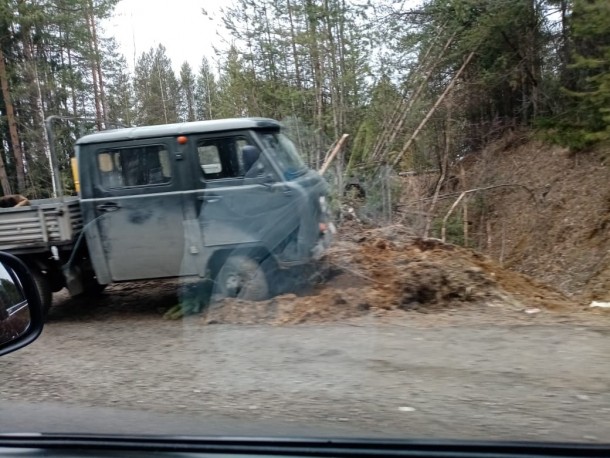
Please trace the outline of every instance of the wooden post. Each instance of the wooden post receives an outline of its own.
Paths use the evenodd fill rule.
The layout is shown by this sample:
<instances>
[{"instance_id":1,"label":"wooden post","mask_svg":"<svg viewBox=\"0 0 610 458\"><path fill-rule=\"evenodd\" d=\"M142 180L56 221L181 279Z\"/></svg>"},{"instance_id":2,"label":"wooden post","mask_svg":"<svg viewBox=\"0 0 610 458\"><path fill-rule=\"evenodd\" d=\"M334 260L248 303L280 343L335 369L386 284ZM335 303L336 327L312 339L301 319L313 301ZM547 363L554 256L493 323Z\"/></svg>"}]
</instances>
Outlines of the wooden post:
<instances>
[{"instance_id":1,"label":"wooden post","mask_svg":"<svg viewBox=\"0 0 610 458\"><path fill-rule=\"evenodd\" d=\"M487 242L487 249L489 254L491 254L492 243L491 228L491 223L488 219L486 222Z\"/></svg>"},{"instance_id":2,"label":"wooden post","mask_svg":"<svg viewBox=\"0 0 610 458\"><path fill-rule=\"evenodd\" d=\"M448 100L447 107L445 133L445 143L442 156L439 161L440 167L440 175L436 184L433 198L428 210L428 214L424 231L424 238L428 238L436 206L440 192L446 178L449 164L449 155L451 148L451 100Z\"/></svg>"},{"instance_id":3,"label":"wooden post","mask_svg":"<svg viewBox=\"0 0 610 458\"><path fill-rule=\"evenodd\" d=\"M500 254L499 259L500 265L504 266L503 265L505 249L505 222L503 219L502 224L502 233Z\"/></svg>"},{"instance_id":4,"label":"wooden post","mask_svg":"<svg viewBox=\"0 0 610 458\"><path fill-rule=\"evenodd\" d=\"M469 233L468 210L468 198L465 198L463 202L463 234L464 246L468 248L469 242ZM462 186L462 189L466 190L467 186L465 174L465 169L462 163L460 166L460 182Z\"/></svg>"},{"instance_id":5,"label":"wooden post","mask_svg":"<svg viewBox=\"0 0 610 458\"><path fill-rule=\"evenodd\" d=\"M469 191L465 191L460 194L460 195L450 208L450 209L447 213L443 219L442 227L441 232L441 240L446 243L446 224L448 219L453 212L454 210L468 192Z\"/></svg>"},{"instance_id":6,"label":"wooden post","mask_svg":"<svg viewBox=\"0 0 610 458\"><path fill-rule=\"evenodd\" d=\"M463 234L464 246L468 248L469 242L469 232L468 211L468 199L466 198L463 203Z\"/></svg>"}]
</instances>

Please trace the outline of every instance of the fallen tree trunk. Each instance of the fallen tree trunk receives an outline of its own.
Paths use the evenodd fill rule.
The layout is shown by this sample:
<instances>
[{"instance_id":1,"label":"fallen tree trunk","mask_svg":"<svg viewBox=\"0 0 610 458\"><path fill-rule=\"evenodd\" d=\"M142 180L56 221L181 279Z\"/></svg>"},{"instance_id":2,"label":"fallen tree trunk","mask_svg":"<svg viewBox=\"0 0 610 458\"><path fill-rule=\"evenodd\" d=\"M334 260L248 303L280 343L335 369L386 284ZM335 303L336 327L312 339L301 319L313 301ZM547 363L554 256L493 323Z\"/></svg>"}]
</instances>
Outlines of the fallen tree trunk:
<instances>
[{"instance_id":1,"label":"fallen tree trunk","mask_svg":"<svg viewBox=\"0 0 610 458\"><path fill-rule=\"evenodd\" d=\"M347 134L343 134L343 135L330 154L326 159L321 167L318 172L322 176L327 170L336 156L342 148L346 140L350 136Z\"/></svg>"},{"instance_id":2,"label":"fallen tree trunk","mask_svg":"<svg viewBox=\"0 0 610 458\"><path fill-rule=\"evenodd\" d=\"M445 90L440 96L413 133L391 165L394 167L399 163L403 156L409 149L413 142L432 116L435 111L452 89L460 76L474 56L475 52L473 51L468 56L465 61L451 81Z\"/></svg>"}]
</instances>

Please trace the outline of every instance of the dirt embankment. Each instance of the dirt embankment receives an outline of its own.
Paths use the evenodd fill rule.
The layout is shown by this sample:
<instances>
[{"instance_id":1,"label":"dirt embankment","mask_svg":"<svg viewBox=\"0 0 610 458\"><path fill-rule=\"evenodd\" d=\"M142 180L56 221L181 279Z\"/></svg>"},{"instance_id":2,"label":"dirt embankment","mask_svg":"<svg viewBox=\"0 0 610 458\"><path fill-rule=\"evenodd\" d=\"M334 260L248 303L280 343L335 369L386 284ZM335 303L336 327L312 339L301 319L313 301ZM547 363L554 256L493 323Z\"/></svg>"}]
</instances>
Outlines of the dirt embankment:
<instances>
[{"instance_id":1,"label":"dirt embankment","mask_svg":"<svg viewBox=\"0 0 610 458\"><path fill-rule=\"evenodd\" d=\"M563 148L528 139L527 135L512 134L479 153L468 157L464 160L465 183L458 183L457 190L501 184L515 184L523 187L503 188L478 194L469 200L469 220L476 240L474 246L498 260L506 267L532 276L583 302L594 300L610 301L610 146L604 146L592 151L574 154Z\"/></svg>"}]
</instances>

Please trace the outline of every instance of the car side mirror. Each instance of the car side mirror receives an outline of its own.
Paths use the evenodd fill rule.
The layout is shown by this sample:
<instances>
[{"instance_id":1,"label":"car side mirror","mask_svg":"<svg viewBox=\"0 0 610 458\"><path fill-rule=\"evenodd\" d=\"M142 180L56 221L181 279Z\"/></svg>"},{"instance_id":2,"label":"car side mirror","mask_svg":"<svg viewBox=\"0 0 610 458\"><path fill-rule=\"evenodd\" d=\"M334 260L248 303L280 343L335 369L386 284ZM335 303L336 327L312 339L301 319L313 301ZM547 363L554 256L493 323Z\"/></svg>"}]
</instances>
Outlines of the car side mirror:
<instances>
[{"instance_id":1,"label":"car side mirror","mask_svg":"<svg viewBox=\"0 0 610 458\"><path fill-rule=\"evenodd\" d=\"M244 165L247 174L251 168L255 166L259 161L260 156L261 152L256 146L250 145L246 145L242 148L241 153L242 157L242 161Z\"/></svg>"},{"instance_id":2,"label":"car side mirror","mask_svg":"<svg viewBox=\"0 0 610 458\"><path fill-rule=\"evenodd\" d=\"M9 254L0 252L0 355L6 354L28 345L36 339L42 331L44 319L41 303L34 281L27 267L17 258Z\"/></svg>"}]
</instances>

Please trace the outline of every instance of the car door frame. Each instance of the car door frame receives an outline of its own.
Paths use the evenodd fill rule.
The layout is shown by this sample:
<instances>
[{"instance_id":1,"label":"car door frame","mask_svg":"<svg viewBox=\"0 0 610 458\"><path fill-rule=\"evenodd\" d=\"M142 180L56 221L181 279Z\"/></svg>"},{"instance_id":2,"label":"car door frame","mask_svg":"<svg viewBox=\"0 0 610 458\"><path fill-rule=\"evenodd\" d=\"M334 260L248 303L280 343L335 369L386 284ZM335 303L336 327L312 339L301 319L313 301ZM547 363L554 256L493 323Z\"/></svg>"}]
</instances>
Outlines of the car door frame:
<instances>
[{"instance_id":1,"label":"car door frame","mask_svg":"<svg viewBox=\"0 0 610 458\"><path fill-rule=\"evenodd\" d=\"M292 194L293 191L280 174L272 160L267 154L252 130L236 130L217 132L206 132L189 136L190 148L192 152L190 162L193 172L192 176L194 193L192 201L194 206L198 207L196 211L198 217L200 216L202 195L212 193L216 190L227 188L246 186L260 186L270 193L283 193ZM261 158L264 162L265 167L263 175L259 177L249 178L243 176L212 179L206 179L201 167L197 148L201 140L229 138L232 137L245 137L250 145L255 146L261 150ZM201 229L201 244L206 250L225 249L235 249L246 250L250 248L259 247L266 248L270 253L272 247L265 246L264 240L260 240L254 237L235 244L206 244L206 222L202 220Z\"/></svg>"},{"instance_id":2,"label":"car door frame","mask_svg":"<svg viewBox=\"0 0 610 458\"><path fill-rule=\"evenodd\" d=\"M87 224L85 232L86 241L90 251L92 264L99 282L105 284L113 281L103 230L98 222L105 214L98 211L97 206L114 199L129 199L156 194L183 194L188 177L185 161L183 159L184 153L173 136L165 136L135 140L125 140L114 142L90 144L80 147L78 153L78 161L86 161L87 178L89 185L82 190L81 207ZM149 185L131 186L112 188L106 188L102 183L98 161L99 152L105 149L114 149L152 146L161 145L165 147L169 154L169 164L171 168L171 182Z\"/></svg>"}]
</instances>

